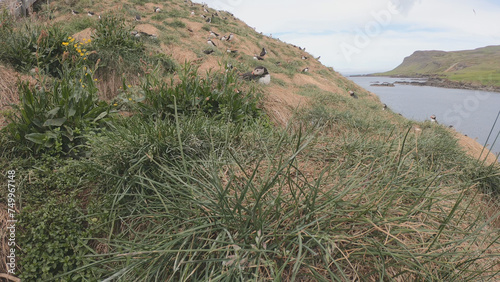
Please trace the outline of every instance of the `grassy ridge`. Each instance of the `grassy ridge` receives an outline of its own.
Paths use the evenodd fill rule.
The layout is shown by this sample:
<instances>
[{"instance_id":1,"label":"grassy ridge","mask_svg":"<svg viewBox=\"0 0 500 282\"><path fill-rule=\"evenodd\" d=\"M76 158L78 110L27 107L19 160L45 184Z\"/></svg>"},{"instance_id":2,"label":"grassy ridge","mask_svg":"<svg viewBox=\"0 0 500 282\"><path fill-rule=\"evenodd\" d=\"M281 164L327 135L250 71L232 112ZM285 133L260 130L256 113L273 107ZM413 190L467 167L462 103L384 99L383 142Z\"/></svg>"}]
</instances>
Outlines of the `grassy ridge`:
<instances>
[{"instance_id":1,"label":"grassy ridge","mask_svg":"<svg viewBox=\"0 0 500 282\"><path fill-rule=\"evenodd\" d=\"M23 20L23 24L38 26L36 34L28 33L23 25L1 26L0 44L15 46L30 38L41 38L50 43L33 46L49 56L28 56L22 63L27 72L34 66L37 83L23 83L19 89L20 104L6 113L12 122L0 132L0 163L4 169L0 181L6 183L7 170L16 169L16 206L18 210L18 276L27 281L347 281L400 280L489 281L499 278L499 234L497 206L500 183L500 172L497 166L486 166L466 155L446 128L429 122L416 124L382 107L370 94L326 68L317 69L305 74L297 74L297 69L309 63L301 60L297 48L264 37L232 18L217 19L210 27L199 17L189 18L190 10L202 11L201 6L190 6L181 1L171 1L158 16L143 6L153 4L134 0L126 4L121 12L94 24L97 34L83 47L69 34L44 39L43 31L49 28L43 21ZM217 61L198 52L207 45L176 30L184 25L200 24L200 35L214 26L237 32L239 42L258 47L266 41L280 56L270 54L263 63L274 75L270 86L260 86L240 80L236 70L225 70L227 61L237 68L249 69L256 63L246 52L234 57L216 49ZM283 89L290 98L307 97L308 107L297 108L285 127L274 125L267 114L282 108L271 108L265 98L278 98L275 91ZM167 23L158 36L160 41L138 39L130 34L131 27L123 15L133 15L141 12L145 21L155 17ZM206 62L211 62L214 69L204 72L202 63L176 61L163 51L162 43L173 49L181 45ZM68 23L68 28L84 28L77 16ZM336 88L316 83L315 77L335 82ZM0 51L2 63L15 65L9 55ZM43 70L47 62L57 62L49 73ZM67 7L65 2L55 2L56 11ZM78 2L77 8L90 8L92 3ZM346 89L355 89L357 98L348 96ZM63 47L62 52L49 52L52 46ZM118 70L121 76L117 84L113 72ZM299 87L294 82L300 79L308 82ZM2 244L3 252L8 253L8 244ZM1 209L6 210L6 202L0 202ZM6 27L19 31L12 35ZM422 132L411 130L417 124ZM8 191L0 190L3 200ZM113 36L98 36L109 31ZM13 35L20 40L8 41Z\"/></svg>"},{"instance_id":2,"label":"grassy ridge","mask_svg":"<svg viewBox=\"0 0 500 282\"><path fill-rule=\"evenodd\" d=\"M410 56L405 58L402 64L395 68L394 70L378 74L379 75L416 76L427 75L436 75L445 77L451 80L477 83L483 85L487 85L500 86L500 70L497 63L500 58L500 46L489 46L472 50L448 52L440 51L417 51Z\"/></svg>"}]
</instances>

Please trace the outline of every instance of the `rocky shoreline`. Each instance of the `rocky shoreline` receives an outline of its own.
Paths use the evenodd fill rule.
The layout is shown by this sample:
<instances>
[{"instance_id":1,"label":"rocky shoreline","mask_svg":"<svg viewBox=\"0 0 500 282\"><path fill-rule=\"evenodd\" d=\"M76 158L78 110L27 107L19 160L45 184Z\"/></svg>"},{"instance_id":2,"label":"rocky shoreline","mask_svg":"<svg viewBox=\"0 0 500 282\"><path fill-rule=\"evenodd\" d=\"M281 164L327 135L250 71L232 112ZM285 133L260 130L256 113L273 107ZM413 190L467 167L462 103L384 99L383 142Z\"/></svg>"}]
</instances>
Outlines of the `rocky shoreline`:
<instances>
[{"instance_id":1,"label":"rocky shoreline","mask_svg":"<svg viewBox=\"0 0 500 282\"><path fill-rule=\"evenodd\" d=\"M423 86L427 86L447 88L455 89L476 90L492 92L500 92L500 87L496 86L492 86L484 85L477 83L469 82L453 81L445 78L432 76L423 76L419 78L426 79L426 81L398 81L394 82L395 84L408 85ZM397 77L396 75L392 77Z\"/></svg>"},{"instance_id":2,"label":"rocky shoreline","mask_svg":"<svg viewBox=\"0 0 500 282\"><path fill-rule=\"evenodd\" d=\"M475 82L471 82L453 81L443 77L434 75L418 75L408 76L394 75L392 76L385 76L385 77L398 78L407 78L411 77L411 81L395 81L394 84L406 85L423 86L428 86L446 88L455 89L476 90L492 92L496 92L500 93L500 86L485 85ZM367 74L363 75L352 75L352 77L384 77L384 75L372 74ZM391 87L394 85L387 85L393 83L386 83L388 82L381 83L377 81L370 86L387 86ZM412 81L418 79L421 81Z\"/></svg>"}]
</instances>

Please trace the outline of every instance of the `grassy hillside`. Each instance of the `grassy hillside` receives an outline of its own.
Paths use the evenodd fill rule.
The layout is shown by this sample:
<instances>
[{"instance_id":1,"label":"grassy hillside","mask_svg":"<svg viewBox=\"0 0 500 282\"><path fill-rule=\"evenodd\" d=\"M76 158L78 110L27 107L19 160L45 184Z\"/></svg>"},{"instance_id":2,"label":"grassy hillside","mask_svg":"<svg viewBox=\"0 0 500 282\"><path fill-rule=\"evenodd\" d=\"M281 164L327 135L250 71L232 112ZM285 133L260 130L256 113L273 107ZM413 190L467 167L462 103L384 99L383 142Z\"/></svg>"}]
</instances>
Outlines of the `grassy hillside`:
<instances>
[{"instance_id":1,"label":"grassy hillside","mask_svg":"<svg viewBox=\"0 0 500 282\"><path fill-rule=\"evenodd\" d=\"M447 52L441 51L416 51L410 56L405 58L402 64L391 71L379 74L382 75L414 76L429 75L435 75L442 76L454 81L460 81L469 82L486 85L500 86L500 70L497 63L500 59L500 46L490 46L471 50Z\"/></svg>"},{"instance_id":2,"label":"grassy hillside","mask_svg":"<svg viewBox=\"0 0 500 282\"><path fill-rule=\"evenodd\" d=\"M4 12L0 28L0 78L1 114L3 118L0 140L2 199L0 206L2 223L15 217L15 275L26 281L362 281L388 280L491 281L500 278L499 203L500 169L485 158L472 158L460 147L453 131L431 122L415 123L383 108L377 97L321 64L299 48L260 34L230 14L180 0L153 3L133 0L123 2L55 1L40 4L32 17L14 21ZM240 79L239 75L259 65L267 67L273 78L268 86ZM235 34L232 42L213 38L217 48L206 44L211 31L224 35ZM11 255L10 233L2 233L1 253ZM264 46L269 51L262 62L252 59ZM1 273L8 273L12 266L1 264ZM209 24L201 15L214 16ZM95 16L87 16L86 11L95 11Z\"/></svg>"}]
</instances>

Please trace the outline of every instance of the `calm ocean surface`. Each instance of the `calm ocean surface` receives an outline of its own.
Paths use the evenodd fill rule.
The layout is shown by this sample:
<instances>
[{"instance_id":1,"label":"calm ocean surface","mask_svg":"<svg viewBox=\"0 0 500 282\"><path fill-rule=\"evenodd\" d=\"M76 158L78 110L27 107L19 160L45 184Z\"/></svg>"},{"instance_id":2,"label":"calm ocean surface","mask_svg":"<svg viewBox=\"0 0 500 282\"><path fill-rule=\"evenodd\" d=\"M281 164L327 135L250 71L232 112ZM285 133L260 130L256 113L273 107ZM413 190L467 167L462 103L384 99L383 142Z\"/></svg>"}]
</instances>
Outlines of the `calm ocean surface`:
<instances>
[{"instance_id":1,"label":"calm ocean surface","mask_svg":"<svg viewBox=\"0 0 500 282\"><path fill-rule=\"evenodd\" d=\"M376 94L380 99L384 103L393 111L401 114L407 118L419 121L430 120L430 115L436 115L438 122L445 125L452 125L458 131L473 138L477 138L478 142L484 145L496 119L497 115L500 110L500 93L492 92L443 88L424 86L400 85L396 84L395 87L390 87L370 86L370 84L387 82L392 83L396 81L410 81L412 78L366 77L347 77L362 87ZM500 153L500 136L492 148L491 146L500 130L500 119L493 130L487 144L489 144L488 148L496 154Z\"/></svg>"}]
</instances>

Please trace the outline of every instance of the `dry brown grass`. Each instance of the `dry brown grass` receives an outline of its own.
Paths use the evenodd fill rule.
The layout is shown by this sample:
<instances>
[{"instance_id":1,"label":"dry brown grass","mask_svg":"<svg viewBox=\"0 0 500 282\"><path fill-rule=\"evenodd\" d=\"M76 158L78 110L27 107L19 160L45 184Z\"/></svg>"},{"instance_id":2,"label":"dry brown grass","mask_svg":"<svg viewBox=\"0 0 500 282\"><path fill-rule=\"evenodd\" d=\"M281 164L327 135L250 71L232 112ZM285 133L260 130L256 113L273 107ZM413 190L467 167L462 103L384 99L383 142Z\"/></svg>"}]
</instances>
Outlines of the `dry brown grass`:
<instances>
[{"instance_id":1,"label":"dry brown grass","mask_svg":"<svg viewBox=\"0 0 500 282\"><path fill-rule=\"evenodd\" d=\"M7 118L1 113L10 109L11 109L10 104L16 104L19 102L18 83L20 81L28 81L33 85L37 82L33 77L16 72L13 68L0 65L0 129L7 125Z\"/></svg>"}]
</instances>

